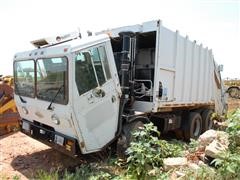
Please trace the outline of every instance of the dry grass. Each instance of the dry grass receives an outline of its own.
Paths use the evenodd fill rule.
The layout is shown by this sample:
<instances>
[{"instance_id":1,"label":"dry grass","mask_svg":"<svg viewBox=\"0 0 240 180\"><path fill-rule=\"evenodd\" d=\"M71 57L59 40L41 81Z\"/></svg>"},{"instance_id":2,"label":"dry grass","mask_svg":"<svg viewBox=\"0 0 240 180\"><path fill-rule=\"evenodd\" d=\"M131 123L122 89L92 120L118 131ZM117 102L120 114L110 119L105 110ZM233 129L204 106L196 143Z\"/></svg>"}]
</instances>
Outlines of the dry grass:
<instances>
[{"instance_id":1,"label":"dry grass","mask_svg":"<svg viewBox=\"0 0 240 180\"><path fill-rule=\"evenodd\" d=\"M229 98L228 101L228 111L230 112L238 108L240 108L240 99Z\"/></svg>"}]
</instances>

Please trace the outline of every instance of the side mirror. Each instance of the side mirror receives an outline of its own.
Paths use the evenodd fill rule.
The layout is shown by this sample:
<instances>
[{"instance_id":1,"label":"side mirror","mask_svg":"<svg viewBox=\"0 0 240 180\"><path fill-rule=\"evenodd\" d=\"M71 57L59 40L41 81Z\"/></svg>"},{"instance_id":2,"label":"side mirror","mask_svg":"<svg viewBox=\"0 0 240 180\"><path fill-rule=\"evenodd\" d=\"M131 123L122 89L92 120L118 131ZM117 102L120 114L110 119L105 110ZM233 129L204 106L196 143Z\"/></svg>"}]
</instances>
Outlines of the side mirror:
<instances>
[{"instance_id":1,"label":"side mirror","mask_svg":"<svg viewBox=\"0 0 240 180\"><path fill-rule=\"evenodd\" d=\"M218 67L218 71L221 72L223 71L223 65L219 65Z\"/></svg>"}]
</instances>

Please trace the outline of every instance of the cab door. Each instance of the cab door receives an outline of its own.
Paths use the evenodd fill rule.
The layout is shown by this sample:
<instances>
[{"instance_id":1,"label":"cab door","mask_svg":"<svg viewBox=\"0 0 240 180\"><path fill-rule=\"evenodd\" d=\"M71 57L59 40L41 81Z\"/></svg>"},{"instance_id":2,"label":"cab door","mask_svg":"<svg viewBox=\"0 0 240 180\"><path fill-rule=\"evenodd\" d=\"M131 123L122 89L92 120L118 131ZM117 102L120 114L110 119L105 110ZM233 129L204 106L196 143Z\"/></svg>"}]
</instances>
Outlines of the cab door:
<instances>
[{"instance_id":1,"label":"cab door","mask_svg":"<svg viewBox=\"0 0 240 180\"><path fill-rule=\"evenodd\" d=\"M120 89L118 81L117 73L112 52L110 50L112 49L109 41L101 44L91 46L91 47L73 52L74 68L74 72L75 81L73 89L73 103L76 120L81 134L83 138L83 142L80 142L82 153L87 153L97 151L102 148L114 138L117 130L119 110L119 89Z\"/></svg>"}]
</instances>

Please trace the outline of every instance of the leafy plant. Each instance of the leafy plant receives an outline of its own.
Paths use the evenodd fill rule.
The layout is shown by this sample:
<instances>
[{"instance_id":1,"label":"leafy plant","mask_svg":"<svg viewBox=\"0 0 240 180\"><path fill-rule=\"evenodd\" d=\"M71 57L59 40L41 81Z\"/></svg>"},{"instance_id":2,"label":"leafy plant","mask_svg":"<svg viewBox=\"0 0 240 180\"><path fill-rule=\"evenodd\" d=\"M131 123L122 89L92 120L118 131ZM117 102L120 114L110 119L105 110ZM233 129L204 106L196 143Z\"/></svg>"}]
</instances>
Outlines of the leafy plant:
<instances>
[{"instance_id":1,"label":"leafy plant","mask_svg":"<svg viewBox=\"0 0 240 180\"><path fill-rule=\"evenodd\" d=\"M235 154L228 152L230 151L227 151L219 155L219 158L213 160L213 162L212 162L217 168L218 173L225 179L240 179L240 158L239 154L233 153Z\"/></svg>"},{"instance_id":2,"label":"leafy plant","mask_svg":"<svg viewBox=\"0 0 240 180\"><path fill-rule=\"evenodd\" d=\"M207 166L201 166L197 169L189 169L185 170L185 176L182 178L180 179L186 180L184 179L189 180L197 180L195 179L204 180L212 180L216 179L216 173L213 168L211 168Z\"/></svg>"},{"instance_id":3,"label":"leafy plant","mask_svg":"<svg viewBox=\"0 0 240 180\"><path fill-rule=\"evenodd\" d=\"M160 132L158 131L156 126L155 126L151 123L147 124L145 124L143 128L139 131L134 132L133 134L133 138L129 148L128 147L127 152L129 156L127 160L128 165L127 169L127 173L131 175L134 178L138 178L136 179L143 178L143 179L148 176L149 176L148 172L152 170L156 167L159 168L162 166L163 162L163 158L180 156L182 151L182 147L178 145L168 143L167 141L158 139L158 136L160 136Z\"/></svg>"},{"instance_id":4,"label":"leafy plant","mask_svg":"<svg viewBox=\"0 0 240 180\"><path fill-rule=\"evenodd\" d=\"M69 180L83 180L87 179L92 180L105 180L112 179L115 177L110 174L106 172L96 169L92 168L91 165L87 165L83 164L78 168L77 167L74 173L73 173L66 171L62 173L61 173L58 171L54 171L49 173L45 171L41 170L38 172L35 178L41 180L56 180L60 179Z\"/></svg>"},{"instance_id":5,"label":"leafy plant","mask_svg":"<svg viewBox=\"0 0 240 180\"><path fill-rule=\"evenodd\" d=\"M228 126L226 130L229 135L229 142L230 140L229 150L226 151L220 154L219 153L219 158L213 160L212 165L213 163L216 167L218 172L224 179L240 179L240 155L239 157L240 149L240 109L237 109L237 110L229 115L228 122Z\"/></svg>"},{"instance_id":6,"label":"leafy plant","mask_svg":"<svg viewBox=\"0 0 240 180\"><path fill-rule=\"evenodd\" d=\"M218 122L222 122L226 120L227 118L227 116L225 115L221 115L215 112L216 113L212 113L211 118L212 121L214 121L214 120Z\"/></svg>"},{"instance_id":7,"label":"leafy plant","mask_svg":"<svg viewBox=\"0 0 240 180\"><path fill-rule=\"evenodd\" d=\"M20 180L20 176L16 175L15 175L11 178L14 180Z\"/></svg>"},{"instance_id":8,"label":"leafy plant","mask_svg":"<svg viewBox=\"0 0 240 180\"><path fill-rule=\"evenodd\" d=\"M230 145L230 149L232 152L236 151L240 152L240 146L239 148L240 144L240 109L237 109L236 111L229 116L228 122L228 126L226 130L227 131L229 135Z\"/></svg>"},{"instance_id":9,"label":"leafy plant","mask_svg":"<svg viewBox=\"0 0 240 180\"><path fill-rule=\"evenodd\" d=\"M199 141L198 141L194 139L190 139L190 142L188 146L188 151L191 153L196 152L198 148L199 144Z\"/></svg>"},{"instance_id":10,"label":"leafy plant","mask_svg":"<svg viewBox=\"0 0 240 180\"><path fill-rule=\"evenodd\" d=\"M92 180L106 180L112 178L113 178L111 174L108 173L98 169L93 168L91 165L88 165L82 164L79 168L78 167L74 173L65 172L63 178L63 179L68 180L83 180L87 179Z\"/></svg>"}]
</instances>

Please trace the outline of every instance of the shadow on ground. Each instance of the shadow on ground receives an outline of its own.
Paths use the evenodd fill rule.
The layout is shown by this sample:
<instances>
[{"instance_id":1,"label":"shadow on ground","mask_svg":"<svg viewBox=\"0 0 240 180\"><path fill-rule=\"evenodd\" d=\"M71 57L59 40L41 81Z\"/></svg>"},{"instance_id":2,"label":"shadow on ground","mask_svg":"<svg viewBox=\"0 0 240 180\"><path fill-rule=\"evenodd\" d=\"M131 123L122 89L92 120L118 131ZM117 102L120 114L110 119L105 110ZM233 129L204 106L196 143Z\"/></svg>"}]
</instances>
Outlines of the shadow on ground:
<instances>
[{"instance_id":1,"label":"shadow on ground","mask_svg":"<svg viewBox=\"0 0 240 180\"><path fill-rule=\"evenodd\" d=\"M83 162L80 158L72 159L74 158L65 155L53 149L46 149L48 150L44 150L30 154L24 155L20 155L16 157L12 160L11 165L14 169L14 170L18 171L22 174L29 179L36 177L37 173L41 170L43 170L47 172L50 172L54 170L58 170L61 171L67 167L71 167L79 165Z\"/></svg>"},{"instance_id":2,"label":"shadow on ground","mask_svg":"<svg viewBox=\"0 0 240 180\"><path fill-rule=\"evenodd\" d=\"M0 140L4 140L3 139L8 137L20 131L14 131L16 132L11 132L7 134L2 135L0 136Z\"/></svg>"}]
</instances>

